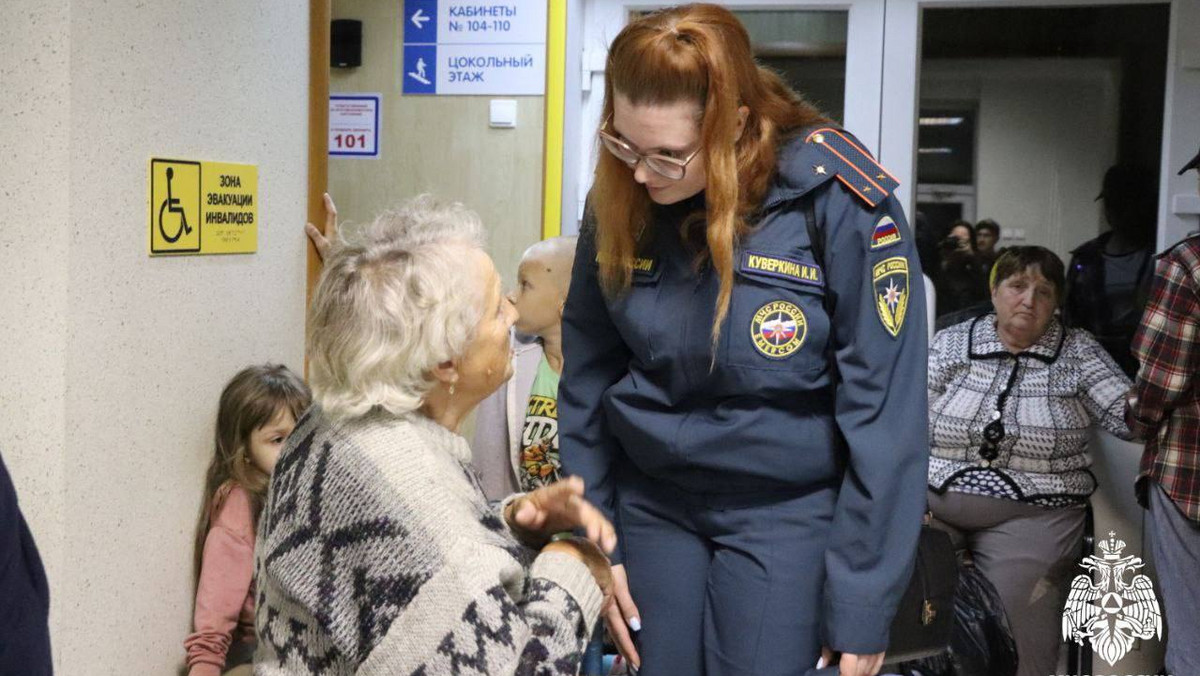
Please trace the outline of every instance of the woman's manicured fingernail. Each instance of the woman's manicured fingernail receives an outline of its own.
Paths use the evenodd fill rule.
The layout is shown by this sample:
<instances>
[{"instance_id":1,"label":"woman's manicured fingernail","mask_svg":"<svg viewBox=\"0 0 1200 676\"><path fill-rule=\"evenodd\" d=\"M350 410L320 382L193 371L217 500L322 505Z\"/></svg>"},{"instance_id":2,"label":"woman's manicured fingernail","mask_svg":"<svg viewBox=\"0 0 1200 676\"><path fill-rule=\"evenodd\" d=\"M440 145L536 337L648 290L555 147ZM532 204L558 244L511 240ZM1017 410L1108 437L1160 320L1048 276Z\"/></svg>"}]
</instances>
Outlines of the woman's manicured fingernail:
<instances>
[{"instance_id":1,"label":"woman's manicured fingernail","mask_svg":"<svg viewBox=\"0 0 1200 676\"><path fill-rule=\"evenodd\" d=\"M635 632L641 632L641 626L640 619L636 617L628 619L628 623L631 629Z\"/></svg>"}]
</instances>

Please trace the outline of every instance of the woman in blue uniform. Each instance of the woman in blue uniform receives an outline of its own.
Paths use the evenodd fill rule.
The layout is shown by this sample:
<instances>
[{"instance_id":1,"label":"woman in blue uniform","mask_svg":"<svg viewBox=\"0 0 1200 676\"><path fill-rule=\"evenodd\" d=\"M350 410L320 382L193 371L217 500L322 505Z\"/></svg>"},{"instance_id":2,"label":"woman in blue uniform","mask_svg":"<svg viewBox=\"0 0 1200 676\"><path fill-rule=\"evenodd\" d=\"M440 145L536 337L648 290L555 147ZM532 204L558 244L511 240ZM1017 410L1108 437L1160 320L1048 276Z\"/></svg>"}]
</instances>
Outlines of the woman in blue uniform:
<instances>
[{"instance_id":1,"label":"woman in blue uniform","mask_svg":"<svg viewBox=\"0 0 1200 676\"><path fill-rule=\"evenodd\" d=\"M910 576L922 511L927 457L926 342L923 284L911 232L892 193L897 183L851 135L830 122L753 60L747 32L730 12L713 5L688 5L638 19L617 35L608 55L601 152L563 319L565 366L559 396L561 454L565 468L586 480L588 496L620 529L620 548L614 559L620 601L608 616L610 632L643 676L804 674L827 647L844 675L869 676L880 669L891 617Z\"/></svg>"}]
</instances>

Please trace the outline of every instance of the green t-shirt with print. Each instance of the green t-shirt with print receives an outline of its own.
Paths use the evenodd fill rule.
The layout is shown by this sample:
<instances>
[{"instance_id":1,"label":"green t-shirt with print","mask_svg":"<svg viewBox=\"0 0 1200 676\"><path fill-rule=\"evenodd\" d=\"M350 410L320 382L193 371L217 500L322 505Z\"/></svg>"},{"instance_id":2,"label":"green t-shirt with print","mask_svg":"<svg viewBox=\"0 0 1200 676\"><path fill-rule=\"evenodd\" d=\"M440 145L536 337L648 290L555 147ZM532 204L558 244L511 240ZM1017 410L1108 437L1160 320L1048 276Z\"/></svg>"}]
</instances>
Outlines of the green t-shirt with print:
<instances>
[{"instance_id":1,"label":"green t-shirt with print","mask_svg":"<svg viewBox=\"0 0 1200 676\"><path fill-rule=\"evenodd\" d=\"M550 484L560 479L559 439L558 432L557 397L560 375L551 368L544 355L539 362L527 404L521 444L521 453L519 477L521 490L530 491Z\"/></svg>"}]
</instances>

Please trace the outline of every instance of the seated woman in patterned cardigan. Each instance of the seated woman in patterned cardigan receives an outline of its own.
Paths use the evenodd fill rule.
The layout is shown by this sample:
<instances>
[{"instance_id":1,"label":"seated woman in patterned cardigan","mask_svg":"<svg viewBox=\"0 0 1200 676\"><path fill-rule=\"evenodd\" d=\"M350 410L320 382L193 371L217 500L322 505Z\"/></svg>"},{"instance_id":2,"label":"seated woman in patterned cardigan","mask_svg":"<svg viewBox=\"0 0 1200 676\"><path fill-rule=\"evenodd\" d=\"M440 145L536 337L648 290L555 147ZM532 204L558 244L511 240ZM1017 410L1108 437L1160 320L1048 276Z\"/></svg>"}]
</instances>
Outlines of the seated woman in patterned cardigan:
<instances>
[{"instance_id":1,"label":"seated woman in patterned cardigan","mask_svg":"<svg viewBox=\"0 0 1200 676\"><path fill-rule=\"evenodd\" d=\"M484 249L479 217L461 207L418 198L399 210L385 213L363 231L360 242L332 248L310 307L308 344L314 405L300 418L277 463L261 519L256 550L257 601L255 670L257 674L509 674L574 673L603 605L610 599L611 574L605 553L617 544L613 527L583 499L582 481L568 480L494 504L486 502L472 466L469 446L457 430L465 417L512 374L509 334L517 312L501 292L499 276ZM577 528L589 536L547 542L548 535Z\"/></svg>"},{"instance_id":2,"label":"seated woman in patterned cardigan","mask_svg":"<svg viewBox=\"0 0 1200 676\"><path fill-rule=\"evenodd\" d=\"M1064 288L1064 264L1053 252L1035 245L1008 248L996 262L990 284L994 312L945 329L935 336L929 358L929 397L930 431L929 502L935 525L949 531L959 546L970 550L979 569L995 584L1005 606L1018 648L1019 676L1054 674L1061 642L1059 629L1067 582L1077 562L1087 499L1097 486L1087 446L1090 426L1094 424L1124 439L1132 437L1123 419L1123 401L1131 383L1104 349L1085 330L1064 328L1055 316Z\"/></svg>"}]
</instances>

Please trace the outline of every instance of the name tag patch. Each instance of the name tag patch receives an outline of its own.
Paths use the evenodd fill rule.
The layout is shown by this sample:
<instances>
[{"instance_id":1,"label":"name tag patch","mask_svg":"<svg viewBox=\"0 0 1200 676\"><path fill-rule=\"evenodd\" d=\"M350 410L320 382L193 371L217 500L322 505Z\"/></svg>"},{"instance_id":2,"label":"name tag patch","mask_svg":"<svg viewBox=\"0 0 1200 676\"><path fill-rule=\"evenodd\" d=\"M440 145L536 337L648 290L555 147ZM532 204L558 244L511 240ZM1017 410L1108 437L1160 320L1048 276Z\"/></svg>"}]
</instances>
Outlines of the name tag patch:
<instances>
[{"instance_id":1,"label":"name tag patch","mask_svg":"<svg viewBox=\"0 0 1200 676\"><path fill-rule=\"evenodd\" d=\"M656 265L656 259L639 257L633 260L632 267L634 274L651 275L654 273Z\"/></svg>"},{"instance_id":2,"label":"name tag patch","mask_svg":"<svg viewBox=\"0 0 1200 676\"><path fill-rule=\"evenodd\" d=\"M750 251L744 251L741 257L740 271L749 274L786 280L818 287L823 287L824 283L822 270L819 266L790 258Z\"/></svg>"},{"instance_id":3,"label":"name tag patch","mask_svg":"<svg viewBox=\"0 0 1200 676\"><path fill-rule=\"evenodd\" d=\"M657 273L657 259L645 257L635 257L631 263L631 268L635 277L643 278L652 277ZM598 264L604 264L603 257L598 253L594 261Z\"/></svg>"}]
</instances>

